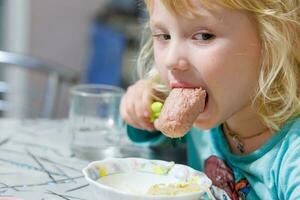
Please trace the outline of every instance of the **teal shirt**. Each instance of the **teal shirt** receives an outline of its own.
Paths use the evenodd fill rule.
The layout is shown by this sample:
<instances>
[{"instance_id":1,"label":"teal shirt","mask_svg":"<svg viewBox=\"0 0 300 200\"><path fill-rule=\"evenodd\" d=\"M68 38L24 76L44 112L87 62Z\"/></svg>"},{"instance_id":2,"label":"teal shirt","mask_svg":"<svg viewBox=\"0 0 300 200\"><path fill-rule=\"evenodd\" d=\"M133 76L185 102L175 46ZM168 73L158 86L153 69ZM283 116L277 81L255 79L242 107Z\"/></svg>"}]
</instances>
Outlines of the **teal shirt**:
<instances>
[{"instance_id":1,"label":"teal shirt","mask_svg":"<svg viewBox=\"0 0 300 200\"><path fill-rule=\"evenodd\" d=\"M198 170L204 171L209 168L214 177L214 172L218 171L214 164L205 168L205 160L214 156L225 162L226 164L233 173L236 191L242 199L246 199L253 200L257 199L288 200L300 199L300 118L297 118L285 124L281 130L277 133L265 144L255 151L247 155L243 156L232 154L220 126L209 130L201 130L193 127L185 137L187 143L188 161L188 165ZM128 135L134 142L146 142L150 145L166 145L168 140L167 138L158 132L139 133L138 129L128 128Z\"/></svg>"}]
</instances>

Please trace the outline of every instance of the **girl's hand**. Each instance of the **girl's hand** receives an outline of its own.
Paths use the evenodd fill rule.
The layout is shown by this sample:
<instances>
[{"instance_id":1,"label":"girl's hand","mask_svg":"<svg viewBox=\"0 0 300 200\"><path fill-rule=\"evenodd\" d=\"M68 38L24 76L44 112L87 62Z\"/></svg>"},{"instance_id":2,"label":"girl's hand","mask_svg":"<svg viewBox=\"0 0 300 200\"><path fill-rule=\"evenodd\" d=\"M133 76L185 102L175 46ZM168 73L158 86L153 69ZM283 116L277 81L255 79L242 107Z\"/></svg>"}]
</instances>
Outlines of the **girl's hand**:
<instances>
[{"instance_id":1,"label":"girl's hand","mask_svg":"<svg viewBox=\"0 0 300 200\"><path fill-rule=\"evenodd\" d=\"M152 91L151 85L148 81L144 80L140 80L128 88L126 92L121 101L120 112L121 115L125 122L126 122L136 128L150 130L148 131L153 131L154 129L153 123L150 122L151 111L150 109L152 101L152 95L151 97Z\"/></svg>"}]
</instances>

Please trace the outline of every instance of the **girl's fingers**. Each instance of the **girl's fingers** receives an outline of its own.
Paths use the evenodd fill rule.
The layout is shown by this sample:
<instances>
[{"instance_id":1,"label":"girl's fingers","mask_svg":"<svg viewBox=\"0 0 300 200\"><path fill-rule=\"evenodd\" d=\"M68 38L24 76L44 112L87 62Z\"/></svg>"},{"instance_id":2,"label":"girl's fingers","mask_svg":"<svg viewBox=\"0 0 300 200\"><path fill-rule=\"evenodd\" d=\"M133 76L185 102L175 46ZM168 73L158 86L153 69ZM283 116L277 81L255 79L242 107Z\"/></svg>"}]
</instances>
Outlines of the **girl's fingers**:
<instances>
[{"instance_id":1,"label":"girl's fingers","mask_svg":"<svg viewBox=\"0 0 300 200\"><path fill-rule=\"evenodd\" d=\"M138 122L136 122L136 121L133 116L134 116L134 107L131 103L130 105L130 101L128 101L128 96L127 94L122 98L121 103L120 113L124 121L129 124L135 127L136 128L141 128Z\"/></svg>"},{"instance_id":2,"label":"girl's fingers","mask_svg":"<svg viewBox=\"0 0 300 200\"><path fill-rule=\"evenodd\" d=\"M136 96L135 99L134 107L135 111L134 118L135 116L135 121L138 121L139 124L143 129L150 130L150 131L153 130L153 127L151 123L150 122L150 112L149 114L150 106L148 110L147 108L147 104L146 106L143 100L144 92L140 92L141 96Z\"/></svg>"},{"instance_id":3,"label":"girl's fingers","mask_svg":"<svg viewBox=\"0 0 300 200\"><path fill-rule=\"evenodd\" d=\"M144 119L140 118L138 114L137 113L137 109L136 107L137 103L136 99L139 99L136 95L129 91L123 98L121 102L121 116L123 117L124 121L136 128L143 129L148 129L147 125L144 121Z\"/></svg>"},{"instance_id":4,"label":"girl's fingers","mask_svg":"<svg viewBox=\"0 0 300 200\"><path fill-rule=\"evenodd\" d=\"M145 91L142 96L141 99L142 104L143 108L142 109L144 110L143 115L146 117L150 118L151 114L151 110L150 106L151 108L152 99L151 95L151 91Z\"/></svg>"},{"instance_id":5,"label":"girl's fingers","mask_svg":"<svg viewBox=\"0 0 300 200\"><path fill-rule=\"evenodd\" d=\"M145 117L148 127L148 129L154 130L154 128L153 123L150 122L151 114L152 116L151 106L153 99L152 101L151 91L149 90L144 93L143 92L142 101L141 99L142 103L143 109L142 107L143 112L143 116Z\"/></svg>"},{"instance_id":6,"label":"girl's fingers","mask_svg":"<svg viewBox=\"0 0 300 200\"><path fill-rule=\"evenodd\" d=\"M153 125L150 121L151 111L150 112L151 100L151 91L149 87L145 81L138 81L137 83L132 86L130 86L127 90L126 94L122 97L121 104L120 113L125 122L135 127L136 128L142 129L153 130L154 129Z\"/></svg>"}]
</instances>

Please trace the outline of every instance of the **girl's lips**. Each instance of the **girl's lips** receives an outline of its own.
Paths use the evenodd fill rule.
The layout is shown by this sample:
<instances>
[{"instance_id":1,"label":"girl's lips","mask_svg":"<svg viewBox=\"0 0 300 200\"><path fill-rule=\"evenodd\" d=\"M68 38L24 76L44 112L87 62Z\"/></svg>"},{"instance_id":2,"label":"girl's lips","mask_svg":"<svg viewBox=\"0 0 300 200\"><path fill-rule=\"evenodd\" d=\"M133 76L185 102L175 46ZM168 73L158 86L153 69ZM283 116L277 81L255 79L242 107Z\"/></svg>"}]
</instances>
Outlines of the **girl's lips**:
<instances>
[{"instance_id":1,"label":"girl's lips","mask_svg":"<svg viewBox=\"0 0 300 200\"><path fill-rule=\"evenodd\" d=\"M207 109L207 107L209 99L208 93L206 91L205 104L203 112Z\"/></svg>"},{"instance_id":2,"label":"girl's lips","mask_svg":"<svg viewBox=\"0 0 300 200\"><path fill-rule=\"evenodd\" d=\"M175 83L171 83L170 85L172 89L175 88L202 88L203 90L203 87L193 85L188 83L180 82L173 82Z\"/></svg>"}]
</instances>

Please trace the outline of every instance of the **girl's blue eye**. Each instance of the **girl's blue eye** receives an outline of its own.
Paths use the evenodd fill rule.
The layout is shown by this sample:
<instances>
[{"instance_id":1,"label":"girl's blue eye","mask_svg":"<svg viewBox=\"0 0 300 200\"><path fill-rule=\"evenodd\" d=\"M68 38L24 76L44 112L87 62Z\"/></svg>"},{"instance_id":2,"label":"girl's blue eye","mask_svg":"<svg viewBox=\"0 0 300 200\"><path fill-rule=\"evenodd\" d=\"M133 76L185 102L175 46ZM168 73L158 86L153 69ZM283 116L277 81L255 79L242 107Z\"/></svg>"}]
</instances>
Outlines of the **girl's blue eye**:
<instances>
[{"instance_id":1,"label":"girl's blue eye","mask_svg":"<svg viewBox=\"0 0 300 200\"><path fill-rule=\"evenodd\" d=\"M168 34L157 34L152 37L154 37L159 39L160 40L170 40L171 38L172 37Z\"/></svg>"},{"instance_id":2,"label":"girl's blue eye","mask_svg":"<svg viewBox=\"0 0 300 200\"><path fill-rule=\"evenodd\" d=\"M199 34L195 34L193 37L194 40L203 40L204 41L209 40L214 38L214 35L209 33L197 33Z\"/></svg>"}]
</instances>

